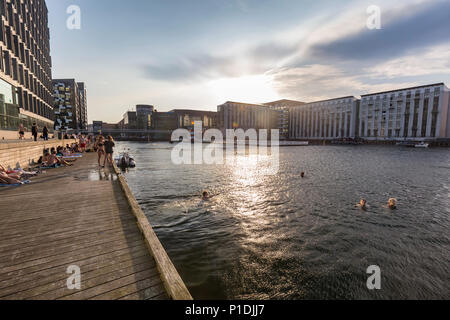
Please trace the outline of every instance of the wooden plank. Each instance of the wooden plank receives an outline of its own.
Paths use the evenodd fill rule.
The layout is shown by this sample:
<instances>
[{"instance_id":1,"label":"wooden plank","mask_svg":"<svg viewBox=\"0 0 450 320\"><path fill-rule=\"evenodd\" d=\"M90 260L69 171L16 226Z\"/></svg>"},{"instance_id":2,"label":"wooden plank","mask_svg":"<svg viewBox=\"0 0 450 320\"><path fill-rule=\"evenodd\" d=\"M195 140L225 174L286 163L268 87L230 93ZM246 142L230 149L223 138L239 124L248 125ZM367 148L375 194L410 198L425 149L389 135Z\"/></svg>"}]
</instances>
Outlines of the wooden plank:
<instances>
[{"instance_id":1,"label":"wooden plank","mask_svg":"<svg viewBox=\"0 0 450 320\"><path fill-rule=\"evenodd\" d=\"M192 297L180 276L155 233L148 220L136 200L124 178L115 164L114 165L114 169L118 176L121 186L130 205L131 210L136 217L139 227L144 235L144 240L155 260L165 287L169 296L175 300L192 300Z\"/></svg>"},{"instance_id":2,"label":"wooden plank","mask_svg":"<svg viewBox=\"0 0 450 320\"><path fill-rule=\"evenodd\" d=\"M9 209L0 212L0 293L0 299L123 299L166 299L173 294L168 292L163 281L168 276L162 276L158 264L148 249L148 244L121 184L113 169L109 174L107 180L96 164L96 154L91 154L79 159L73 167L50 170L45 174L33 179L32 183L18 188L0 190L0 207ZM69 265L78 265L81 270L81 290L69 290L66 285L67 277L66 270Z\"/></svg>"}]
</instances>

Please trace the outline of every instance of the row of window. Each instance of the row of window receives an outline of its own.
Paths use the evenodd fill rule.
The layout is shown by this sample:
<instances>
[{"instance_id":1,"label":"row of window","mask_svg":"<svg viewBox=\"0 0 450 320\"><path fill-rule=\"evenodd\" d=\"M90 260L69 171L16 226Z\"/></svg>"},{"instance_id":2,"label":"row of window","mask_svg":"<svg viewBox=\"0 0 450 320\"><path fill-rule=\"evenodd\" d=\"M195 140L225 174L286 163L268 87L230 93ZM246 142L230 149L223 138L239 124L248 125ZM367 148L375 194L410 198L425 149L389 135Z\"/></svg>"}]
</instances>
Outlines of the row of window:
<instances>
[{"instance_id":1,"label":"row of window","mask_svg":"<svg viewBox=\"0 0 450 320\"><path fill-rule=\"evenodd\" d=\"M5 21L13 28L18 36L26 43L27 47L38 60L41 65L50 65L49 35L47 9L44 0L33 0L32 5L30 0L14 0L8 1L4 0L0 0L0 14L5 17Z\"/></svg>"}]
</instances>

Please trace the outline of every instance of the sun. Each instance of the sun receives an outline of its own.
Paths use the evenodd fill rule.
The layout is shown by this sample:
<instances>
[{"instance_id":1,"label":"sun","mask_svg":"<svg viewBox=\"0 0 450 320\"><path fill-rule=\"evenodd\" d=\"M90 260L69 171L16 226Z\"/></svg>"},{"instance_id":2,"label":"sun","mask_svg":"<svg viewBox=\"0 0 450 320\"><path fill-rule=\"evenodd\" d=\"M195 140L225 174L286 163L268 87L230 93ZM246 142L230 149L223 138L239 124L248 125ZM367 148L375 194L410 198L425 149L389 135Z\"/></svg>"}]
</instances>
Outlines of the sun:
<instances>
[{"instance_id":1,"label":"sun","mask_svg":"<svg viewBox=\"0 0 450 320\"><path fill-rule=\"evenodd\" d=\"M224 78L210 81L208 84L211 94L220 102L229 101L245 101L251 103L261 103L265 101L271 101L280 99L280 97L273 87L271 77L264 75L253 75L251 76L245 76L234 78Z\"/></svg>"}]
</instances>

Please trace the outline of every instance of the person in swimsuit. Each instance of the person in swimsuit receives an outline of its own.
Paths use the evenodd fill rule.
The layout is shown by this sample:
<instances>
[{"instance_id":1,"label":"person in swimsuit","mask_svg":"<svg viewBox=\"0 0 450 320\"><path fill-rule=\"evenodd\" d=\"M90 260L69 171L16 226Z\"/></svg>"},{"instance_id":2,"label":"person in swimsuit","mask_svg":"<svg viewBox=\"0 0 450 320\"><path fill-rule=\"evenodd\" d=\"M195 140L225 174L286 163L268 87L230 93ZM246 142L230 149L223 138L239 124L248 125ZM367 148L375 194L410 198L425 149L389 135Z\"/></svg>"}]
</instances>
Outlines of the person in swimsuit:
<instances>
[{"instance_id":1,"label":"person in swimsuit","mask_svg":"<svg viewBox=\"0 0 450 320\"><path fill-rule=\"evenodd\" d=\"M25 134L24 132L24 128L22 122L19 126L19 138L20 140L24 140L25 139L24 134Z\"/></svg>"},{"instance_id":2,"label":"person in swimsuit","mask_svg":"<svg viewBox=\"0 0 450 320\"><path fill-rule=\"evenodd\" d=\"M113 164L113 156L115 144L113 139L112 136L108 136L108 140L104 143L105 151L106 153L104 161L104 166L106 166L106 162L108 162L111 167Z\"/></svg>"},{"instance_id":3,"label":"person in swimsuit","mask_svg":"<svg viewBox=\"0 0 450 320\"><path fill-rule=\"evenodd\" d=\"M100 167L104 167L101 163L101 158L102 156L106 157L105 150L105 141L104 137L100 135L97 140L96 144L98 156L98 163Z\"/></svg>"}]
</instances>

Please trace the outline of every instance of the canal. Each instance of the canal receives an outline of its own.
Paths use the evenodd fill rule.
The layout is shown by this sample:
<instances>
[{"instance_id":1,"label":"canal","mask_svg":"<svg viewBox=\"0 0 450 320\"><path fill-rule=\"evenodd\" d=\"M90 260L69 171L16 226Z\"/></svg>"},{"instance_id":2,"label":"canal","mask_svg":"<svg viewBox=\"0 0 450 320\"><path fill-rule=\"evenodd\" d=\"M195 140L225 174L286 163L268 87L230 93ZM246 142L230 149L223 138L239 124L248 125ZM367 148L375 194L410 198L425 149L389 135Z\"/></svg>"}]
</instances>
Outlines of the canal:
<instances>
[{"instance_id":1,"label":"canal","mask_svg":"<svg viewBox=\"0 0 450 320\"><path fill-rule=\"evenodd\" d=\"M276 176L266 176L251 158L242 160L239 166L225 165L173 165L171 161L171 145L167 143L117 143L116 152L128 149L136 157L137 167L125 174L129 185L195 299L413 299L450 298L450 149L412 149L390 146L317 146L280 148L280 169ZM368 290L366 270L372 264L381 268L382 290ZM390 197L398 199L398 210L392 211L383 207ZM369 211L363 211L355 206L362 197L368 199ZM214 196L210 201L202 202L200 196L203 190L207 190ZM306 178L300 178L301 171L306 172Z\"/></svg>"}]
</instances>

